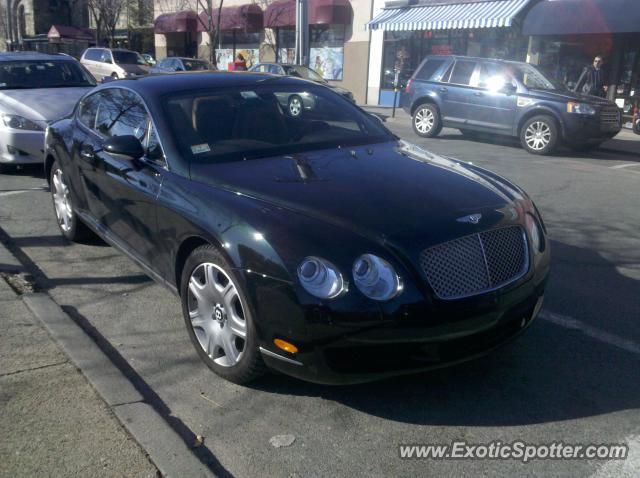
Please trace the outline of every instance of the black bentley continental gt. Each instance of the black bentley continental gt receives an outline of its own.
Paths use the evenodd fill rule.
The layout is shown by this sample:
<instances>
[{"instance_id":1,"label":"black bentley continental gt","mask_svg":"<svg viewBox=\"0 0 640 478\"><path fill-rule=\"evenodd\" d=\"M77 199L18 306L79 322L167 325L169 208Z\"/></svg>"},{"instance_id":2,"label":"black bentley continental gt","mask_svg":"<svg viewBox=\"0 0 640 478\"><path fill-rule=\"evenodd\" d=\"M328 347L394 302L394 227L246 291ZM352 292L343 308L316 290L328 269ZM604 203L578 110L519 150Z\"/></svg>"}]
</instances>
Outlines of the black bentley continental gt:
<instances>
[{"instance_id":1,"label":"black bentley continental gt","mask_svg":"<svg viewBox=\"0 0 640 478\"><path fill-rule=\"evenodd\" d=\"M201 359L219 375L238 384L252 380L269 368L317 383L353 383L440 367L481 355L516 336L530 324L540 309L551 257L545 227L531 199L519 187L480 167L436 155L398 139L382 123L330 89L304 80L257 73L218 72L150 76L104 84L85 95L70 116L50 125L46 133L45 164L60 230L70 241L94 232L127 255L157 281L179 295L188 333ZM282 95L313 95L316 107L293 117L277 100Z\"/></svg>"}]
</instances>

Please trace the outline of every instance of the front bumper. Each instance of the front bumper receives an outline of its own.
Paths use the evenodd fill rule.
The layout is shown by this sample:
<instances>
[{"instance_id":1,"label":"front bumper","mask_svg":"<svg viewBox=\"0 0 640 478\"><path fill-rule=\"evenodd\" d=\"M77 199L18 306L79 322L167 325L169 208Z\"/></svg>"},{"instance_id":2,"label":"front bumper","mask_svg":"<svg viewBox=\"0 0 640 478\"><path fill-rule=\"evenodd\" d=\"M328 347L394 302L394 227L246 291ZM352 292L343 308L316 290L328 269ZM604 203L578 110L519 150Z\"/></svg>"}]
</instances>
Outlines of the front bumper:
<instances>
[{"instance_id":1,"label":"front bumper","mask_svg":"<svg viewBox=\"0 0 640 478\"><path fill-rule=\"evenodd\" d=\"M495 307L475 313L472 306L465 318L430 327L418 327L414 321L405 326L401 321L383 322L376 326L367 325L356 329L342 328L337 324L332 325L333 333L301 346L297 355L284 352L267 343L261 348L265 362L270 368L307 381L325 384L350 384L376 380L392 376L418 373L447 366L466 361L485 354L514 338L527 328L540 310L547 276L537 282L532 279L500 298Z\"/></svg>"},{"instance_id":2,"label":"front bumper","mask_svg":"<svg viewBox=\"0 0 640 478\"><path fill-rule=\"evenodd\" d=\"M45 131L27 131L4 128L0 128L0 163L7 164L31 164L43 162Z\"/></svg>"},{"instance_id":3,"label":"front bumper","mask_svg":"<svg viewBox=\"0 0 640 478\"><path fill-rule=\"evenodd\" d=\"M621 126L620 121L616 124L610 123L603 123L600 118L599 114L592 116L573 114L564 114L563 136L565 141L569 143L585 144L598 143L609 140L619 133Z\"/></svg>"}]
</instances>

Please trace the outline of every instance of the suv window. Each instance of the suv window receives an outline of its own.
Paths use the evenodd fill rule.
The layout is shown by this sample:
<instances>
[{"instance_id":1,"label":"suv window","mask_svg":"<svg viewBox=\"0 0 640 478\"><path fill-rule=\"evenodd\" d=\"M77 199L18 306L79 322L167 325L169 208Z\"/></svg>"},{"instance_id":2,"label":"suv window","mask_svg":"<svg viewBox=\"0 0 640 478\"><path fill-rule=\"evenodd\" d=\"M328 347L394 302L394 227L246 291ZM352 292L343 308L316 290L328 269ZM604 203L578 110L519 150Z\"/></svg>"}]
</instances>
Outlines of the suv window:
<instances>
[{"instance_id":1,"label":"suv window","mask_svg":"<svg viewBox=\"0 0 640 478\"><path fill-rule=\"evenodd\" d=\"M83 99L79 111L78 118L81 123L90 128L93 129L95 128L95 124L96 114L98 109L99 99L99 92Z\"/></svg>"},{"instance_id":2,"label":"suv window","mask_svg":"<svg viewBox=\"0 0 640 478\"><path fill-rule=\"evenodd\" d=\"M510 76L502 65L491 63L481 63L480 72L478 77L474 79L472 86L476 86L487 89L496 89L501 85L512 83Z\"/></svg>"},{"instance_id":3,"label":"suv window","mask_svg":"<svg viewBox=\"0 0 640 478\"><path fill-rule=\"evenodd\" d=\"M424 80L426 81L431 79L436 71L444 64L445 60L443 59L428 59L416 74L415 78L420 80Z\"/></svg>"},{"instance_id":4,"label":"suv window","mask_svg":"<svg viewBox=\"0 0 640 478\"><path fill-rule=\"evenodd\" d=\"M463 85L469 85L472 76L477 64L475 61L461 60L457 60L453 68L450 79L449 78L449 83Z\"/></svg>"},{"instance_id":5,"label":"suv window","mask_svg":"<svg viewBox=\"0 0 640 478\"><path fill-rule=\"evenodd\" d=\"M100 61L102 53L102 50L98 49L88 49L85 54L84 58L85 60L96 61Z\"/></svg>"}]
</instances>

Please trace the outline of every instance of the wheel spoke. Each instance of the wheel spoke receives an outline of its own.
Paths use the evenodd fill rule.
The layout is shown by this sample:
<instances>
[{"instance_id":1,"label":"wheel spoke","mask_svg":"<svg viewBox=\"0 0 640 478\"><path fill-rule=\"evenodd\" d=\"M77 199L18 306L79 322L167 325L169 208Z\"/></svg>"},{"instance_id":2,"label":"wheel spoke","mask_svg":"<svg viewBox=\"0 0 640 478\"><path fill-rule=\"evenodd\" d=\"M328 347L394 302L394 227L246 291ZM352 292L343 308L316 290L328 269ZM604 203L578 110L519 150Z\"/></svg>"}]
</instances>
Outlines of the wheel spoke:
<instances>
[{"instance_id":1,"label":"wheel spoke","mask_svg":"<svg viewBox=\"0 0 640 478\"><path fill-rule=\"evenodd\" d=\"M193 296L195 298L199 305L203 302L206 302L206 285L198 283L197 279L192 276L189 281L189 289Z\"/></svg>"},{"instance_id":2,"label":"wheel spoke","mask_svg":"<svg viewBox=\"0 0 640 478\"><path fill-rule=\"evenodd\" d=\"M237 349L234 343L234 338L231 333L227 332L228 333L222 333L220 337L222 342L222 346L229 363L229 365L234 365L238 361L240 353Z\"/></svg>"}]
</instances>

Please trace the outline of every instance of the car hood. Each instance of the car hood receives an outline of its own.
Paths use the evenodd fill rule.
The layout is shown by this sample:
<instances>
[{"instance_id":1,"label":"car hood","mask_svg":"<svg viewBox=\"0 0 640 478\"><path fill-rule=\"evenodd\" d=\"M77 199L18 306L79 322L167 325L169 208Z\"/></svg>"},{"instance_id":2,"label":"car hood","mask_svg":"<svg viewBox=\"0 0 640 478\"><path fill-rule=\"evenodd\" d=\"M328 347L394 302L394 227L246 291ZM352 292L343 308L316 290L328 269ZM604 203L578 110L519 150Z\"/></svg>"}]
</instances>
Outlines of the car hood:
<instances>
[{"instance_id":1,"label":"car hood","mask_svg":"<svg viewBox=\"0 0 640 478\"><path fill-rule=\"evenodd\" d=\"M8 90L0 91L0 108L3 113L17 114L31 120L51 122L60 118L70 113L73 109L78 101L92 87L70 87L68 88L50 88L15 90Z\"/></svg>"},{"instance_id":2,"label":"car hood","mask_svg":"<svg viewBox=\"0 0 640 478\"><path fill-rule=\"evenodd\" d=\"M347 148L339 148L275 157L243 161L212 164L192 163L191 176L193 180L265 201L275 206L295 211L352 231L380 242L393 241L411 243L420 238L421 243L435 243L470 233L470 224L460 219L472 214L481 213L483 217L479 227L485 229L505 221L517 221L518 202L526 197L521 190L492 174L471 166L433 154L403 141Z\"/></svg>"},{"instance_id":3,"label":"car hood","mask_svg":"<svg viewBox=\"0 0 640 478\"><path fill-rule=\"evenodd\" d=\"M568 90L560 90L556 91L546 90L530 89L529 92L534 96L547 99L551 97L552 98L560 100L572 101L576 101L603 106L615 106L615 103L603 98L591 95L588 95Z\"/></svg>"}]
</instances>

